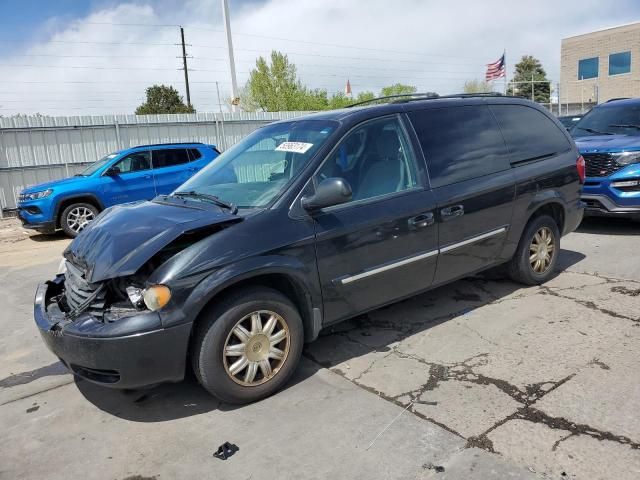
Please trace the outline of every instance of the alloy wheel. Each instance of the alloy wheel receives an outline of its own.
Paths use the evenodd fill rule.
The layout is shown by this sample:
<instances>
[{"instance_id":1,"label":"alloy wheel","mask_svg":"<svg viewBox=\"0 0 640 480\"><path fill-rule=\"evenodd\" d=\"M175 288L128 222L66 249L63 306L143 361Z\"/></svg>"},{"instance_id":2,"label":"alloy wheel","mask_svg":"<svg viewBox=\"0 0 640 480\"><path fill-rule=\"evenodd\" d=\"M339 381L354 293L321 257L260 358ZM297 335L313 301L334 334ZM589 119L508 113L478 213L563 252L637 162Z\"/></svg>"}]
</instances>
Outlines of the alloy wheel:
<instances>
[{"instance_id":1,"label":"alloy wheel","mask_svg":"<svg viewBox=\"0 0 640 480\"><path fill-rule=\"evenodd\" d=\"M555 240L554 235L551 229L543 225L534 235L529 248L530 252L529 262L533 271L538 274L543 274L549 269L554 255L555 255Z\"/></svg>"},{"instance_id":2,"label":"alloy wheel","mask_svg":"<svg viewBox=\"0 0 640 480\"><path fill-rule=\"evenodd\" d=\"M67 221L68 228L77 233L84 229L90 222L94 220L95 216L93 211L86 207L78 206L69 211L66 221Z\"/></svg>"},{"instance_id":3,"label":"alloy wheel","mask_svg":"<svg viewBox=\"0 0 640 480\"><path fill-rule=\"evenodd\" d=\"M287 324L283 317L274 312L266 310L261 310L250 313L237 322L227 337L224 345L223 356L223 361L226 372L233 381L244 386L255 386L263 384L275 376L284 364L290 349L290 332Z\"/></svg>"}]
</instances>

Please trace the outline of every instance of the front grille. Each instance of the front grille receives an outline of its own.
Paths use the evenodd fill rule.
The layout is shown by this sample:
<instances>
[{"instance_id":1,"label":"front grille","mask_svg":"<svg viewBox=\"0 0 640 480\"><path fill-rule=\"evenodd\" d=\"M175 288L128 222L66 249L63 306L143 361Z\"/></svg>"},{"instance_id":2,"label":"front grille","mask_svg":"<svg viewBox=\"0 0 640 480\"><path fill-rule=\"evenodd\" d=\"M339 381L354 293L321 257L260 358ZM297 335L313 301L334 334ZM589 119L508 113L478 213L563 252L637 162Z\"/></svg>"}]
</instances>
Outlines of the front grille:
<instances>
[{"instance_id":1,"label":"front grille","mask_svg":"<svg viewBox=\"0 0 640 480\"><path fill-rule=\"evenodd\" d=\"M67 270L65 276L65 299L71 316L75 316L85 311L102 319L103 311L105 304L105 295L103 285L93 285L87 282L83 277L82 271L68 261L66 263Z\"/></svg>"},{"instance_id":2,"label":"front grille","mask_svg":"<svg viewBox=\"0 0 640 480\"><path fill-rule=\"evenodd\" d=\"M622 168L613 158L612 155L608 154L595 153L593 154L585 154L583 155L586 165L586 177L605 177L610 175Z\"/></svg>"}]
</instances>

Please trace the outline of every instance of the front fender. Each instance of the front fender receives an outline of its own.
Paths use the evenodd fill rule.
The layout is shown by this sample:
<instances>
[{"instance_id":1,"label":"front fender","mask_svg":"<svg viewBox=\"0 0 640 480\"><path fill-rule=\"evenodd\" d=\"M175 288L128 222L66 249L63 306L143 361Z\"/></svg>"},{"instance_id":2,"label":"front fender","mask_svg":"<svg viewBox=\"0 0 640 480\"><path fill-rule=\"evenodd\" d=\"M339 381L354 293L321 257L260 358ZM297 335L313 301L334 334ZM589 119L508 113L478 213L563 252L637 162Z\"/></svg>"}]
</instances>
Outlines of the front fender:
<instances>
[{"instance_id":1,"label":"front fender","mask_svg":"<svg viewBox=\"0 0 640 480\"><path fill-rule=\"evenodd\" d=\"M182 323L195 321L197 317L207 304L224 290L240 283L264 275L271 275L276 274L285 276L295 287L297 291L304 300L301 313L305 326L305 331L318 331L319 314L322 303L319 283L314 264L307 264L294 257L278 255L266 255L247 258L220 268L202 276L195 287L191 289L184 288L186 295L176 301L174 307L162 313L163 326L167 327Z\"/></svg>"}]
</instances>

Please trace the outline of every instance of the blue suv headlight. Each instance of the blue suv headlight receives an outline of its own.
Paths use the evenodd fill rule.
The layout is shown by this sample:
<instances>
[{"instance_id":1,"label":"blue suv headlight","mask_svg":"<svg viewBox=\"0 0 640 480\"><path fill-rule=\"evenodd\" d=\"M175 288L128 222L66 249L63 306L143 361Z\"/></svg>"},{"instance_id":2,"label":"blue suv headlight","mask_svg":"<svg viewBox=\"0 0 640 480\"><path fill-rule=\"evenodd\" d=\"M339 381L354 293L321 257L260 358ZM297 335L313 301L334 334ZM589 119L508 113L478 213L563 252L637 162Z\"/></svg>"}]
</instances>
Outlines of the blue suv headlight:
<instances>
[{"instance_id":1,"label":"blue suv headlight","mask_svg":"<svg viewBox=\"0 0 640 480\"><path fill-rule=\"evenodd\" d=\"M21 193L19 197L19 201L37 200L40 199L48 197L53 191L52 189L48 189L46 190L29 193Z\"/></svg>"},{"instance_id":2,"label":"blue suv headlight","mask_svg":"<svg viewBox=\"0 0 640 480\"><path fill-rule=\"evenodd\" d=\"M620 165L624 166L640 162L640 152L621 152L617 153L613 153L611 154L614 160Z\"/></svg>"}]
</instances>

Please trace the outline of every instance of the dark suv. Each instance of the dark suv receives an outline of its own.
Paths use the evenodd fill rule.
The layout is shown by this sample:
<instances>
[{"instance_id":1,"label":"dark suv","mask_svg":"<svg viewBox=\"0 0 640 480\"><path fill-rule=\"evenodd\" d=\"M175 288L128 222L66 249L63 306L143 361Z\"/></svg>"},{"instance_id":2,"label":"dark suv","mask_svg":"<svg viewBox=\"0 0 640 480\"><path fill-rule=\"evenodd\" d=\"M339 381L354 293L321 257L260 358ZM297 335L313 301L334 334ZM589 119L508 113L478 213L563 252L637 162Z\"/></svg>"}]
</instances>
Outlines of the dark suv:
<instances>
[{"instance_id":1,"label":"dark suv","mask_svg":"<svg viewBox=\"0 0 640 480\"><path fill-rule=\"evenodd\" d=\"M103 212L67 248L58 276L38 288L35 300L35 319L47 346L77 375L102 385L125 388L182 380L189 361L203 387L224 401L240 403L257 400L278 390L293 373L305 343L314 340L323 327L503 263L512 279L531 285L550 279L560 253L560 237L574 230L584 215L580 195L585 166L567 132L547 111L526 100L497 96L459 96L434 99L409 98L386 104L320 113L267 125L249 135L168 196L163 194L152 201L115 206Z\"/></svg>"}]
</instances>

